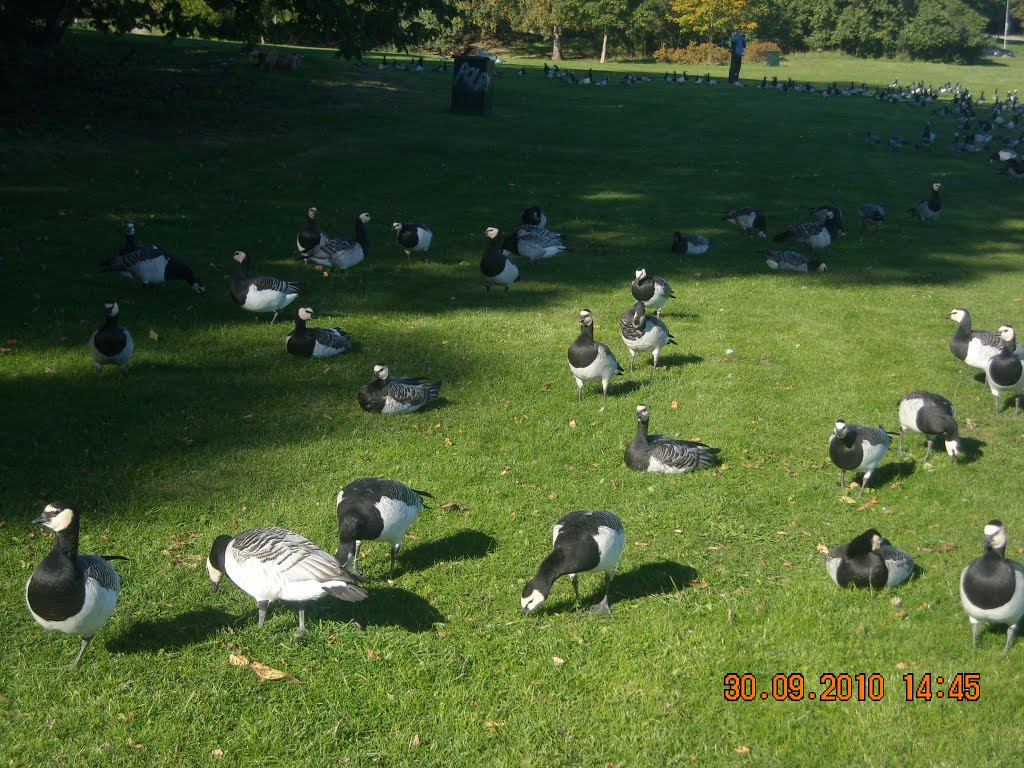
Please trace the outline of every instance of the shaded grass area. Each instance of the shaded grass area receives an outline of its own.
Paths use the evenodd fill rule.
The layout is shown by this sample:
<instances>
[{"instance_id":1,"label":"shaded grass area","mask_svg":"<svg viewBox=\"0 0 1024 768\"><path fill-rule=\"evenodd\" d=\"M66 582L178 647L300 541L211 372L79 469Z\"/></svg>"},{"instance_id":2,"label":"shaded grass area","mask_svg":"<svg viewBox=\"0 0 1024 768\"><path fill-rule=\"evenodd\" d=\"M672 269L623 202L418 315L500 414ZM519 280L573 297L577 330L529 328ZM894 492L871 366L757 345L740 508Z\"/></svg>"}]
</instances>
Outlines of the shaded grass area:
<instances>
[{"instance_id":1,"label":"shaded grass area","mask_svg":"<svg viewBox=\"0 0 1024 768\"><path fill-rule=\"evenodd\" d=\"M12 765L323 761L352 765L672 765L686 763L812 764L820 752L867 765L1004 762L1021 737L994 728L1021 686L1017 649L999 659L1000 635L986 633L976 654L955 592L961 567L980 550L982 524L1001 516L1016 544L1021 422L993 416L990 393L948 354L949 308L969 306L981 328L1021 320L1019 191L978 157L948 153L952 122L933 120L940 144L929 153L868 149L863 133L918 135L928 110L717 86L566 88L543 79L536 64L496 81L495 114L486 120L448 115L449 77L361 69L313 51L297 72L256 72L232 45L79 35L51 61L23 60L3 116L0 206L8 239L1 267L17 290L7 297L0 364L3 572L0 589L15 628L0 654L5 673L0 705L10 735L0 750ZM215 535L261 525L287 525L334 551L336 490L358 476L394 477L436 496L401 547L396 586L385 586L387 545L365 545L372 598L356 606L323 602L310 609L310 636L294 648L295 610L279 603L257 634L252 599L230 586L211 596L202 564ZM129 555L121 604L75 673L64 669L78 641L41 632L23 609L23 583L50 543L28 524L45 501L66 496L84 508L83 550ZM824 446L836 418L896 428L896 401L916 387L944 393L959 407L966 458L922 467L923 440L908 437L909 457L890 455L861 506L844 503ZM677 296L663 317L678 340L651 384L648 357L616 383L605 412L593 384L579 407L564 358L581 307L594 311L598 337L626 360L616 327L637 264L669 279ZM552 522L573 508L614 510L625 522L628 544L612 588L613 620L574 616L571 586L561 579L536 617L519 616L519 593L549 547ZM289 322L257 323L227 299L235 249L251 253L255 270L306 282L309 305L358 340L353 354L323 363L291 359L282 349ZM825 201L843 206L851 233L825 254L831 271L817 276L768 275L753 243L720 219L728 207L762 205L773 234ZM511 226L526 205L542 204L573 250L530 269L508 294L483 292L477 270L486 225ZM920 575L892 596L839 591L827 579L817 545L835 545L873 525L919 560ZM720 473L669 478L632 474L621 463L639 401L652 406L652 429L723 448ZM827 671L883 675L882 702L724 702L725 673L754 673L762 691L775 674L804 673L810 691ZM893 77L1013 86L1017 68L929 68L808 55L790 58L780 75L886 83ZM121 222L133 219L143 241L163 243L195 268L209 291L200 298L180 284L146 289L95 269L121 243ZM370 256L346 278L327 279L292 260L295 236L311 203L330 234L347 234L358 211L372 213ZM443 378L443 405L388 420L358 411L354 394L380 360L400 374ZM96 379L84 345L112 294L139 345L127 376ZM903 675L981 673L982 701L906 702ZM397 220L423 220L435 230L430 265L407 263L389 228ZM939 226L921 228L904 213L939 179L947 200ZM226 660L237 652L293 674L302 685L262 683ZM710 235L712 251L687 260L668 251L673 229ZM880 233L858 232L854 211L863 201L885 204L892 220ZM583 603L599 594L600 578L582 575Z\"/></svg>"}]
</instances>

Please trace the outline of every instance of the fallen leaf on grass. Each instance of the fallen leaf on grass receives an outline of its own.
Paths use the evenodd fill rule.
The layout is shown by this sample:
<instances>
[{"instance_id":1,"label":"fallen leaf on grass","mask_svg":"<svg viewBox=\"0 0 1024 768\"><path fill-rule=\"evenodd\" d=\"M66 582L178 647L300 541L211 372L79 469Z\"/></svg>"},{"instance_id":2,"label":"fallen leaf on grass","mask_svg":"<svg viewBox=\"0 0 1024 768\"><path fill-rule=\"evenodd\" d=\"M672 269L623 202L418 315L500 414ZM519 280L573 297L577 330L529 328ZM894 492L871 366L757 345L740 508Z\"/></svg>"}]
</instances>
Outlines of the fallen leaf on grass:
<instances>
[{"instance_id":1,"label":"fallen leaf on grass","mask_svg":"<svg viewBox=\"0 0 1024 768\"><path fill-rule=\"evenodd\" d=\"M224 756L224 752L221 748L216 748L210 751L210 756L216 758L221 758Z\"/></svg>"},{"instance_id":2,"label":"fallen leaf on grass","mask_svg":"<svg viewBox=\"0 0 1024 768\"><path fill-rule=\"evenodd\" d=\"M707 589L709 585L707 581L703 580L698 580L694 579L687 582L688 586L695 589Z\"/></svg>"},{"instance_id":3,"label":"fallen leaf on grass","mask_svg":"<svg viewBox=\"0 0 1024 768\"><path fill-rule=\"evenodd\" d=\"M825 545L820 543L816 545L816 549L819 553L826 554L829 552L829 548Z\"/></svg>"},{"instance_id":4,"label":"fallen leaf on grass","mask_svg":"<svg viewBox=\"0 0 1024 768\"><path fill-rule=\"evenodd\" d=\"M466 506L460 503L456 502L448 502L441 505L440 504L440 508L447 511L451 510L456 511L464 511L466 508Z\"/></svg>"},{"instance_id":5,"label":"fallen leaf on grass","mask_svg":"<svg viewBox=\"0 0 1024 768\"><path fill-rule=\"evenodd\" d=\"M247 667L253 670L262 681L267 680L273 681L282 680L289 682L300 682L298 679L282 671L273 668L259 662L251 662L248 658L243 655L235 654L229 654L229 664L233 666Z\"/></svg>"},{"instance_id":6,"label":"fallen leaf on grass","mask_svg":"<svg viewBox=\"0 0 1024 768\"><path fill-rule=\"evenodd\" d=\"M416 748L420 746L420 739L419 734L415 734L410 741L409 746L413 748Z\"/></svg>"},{"instance_id":7,"label":"fallen leaf on grass","mask_svg":"<svg viewBox=\"0 0 1024 768\"><path fill-rule=\"evenodd\" d=\"M746 754L750 751L749 747L744 745L739 745L741 746L736 747L735 751L740 754Z\"/></svg>"},{"instance_id":8,"label":"fallen leaf on grass","mask_svg":"<svg viewBox=\"0 0 1024 768\"><path fill-rule=\"evenodd\" d=\"M573 419L568 422L569 427L575 429L577 425L576 421Z\"/></svg>"},{"instance_id":9,"label":"fallen leaf on grass","mask_svg":"<svg viewBox=\"0 0 1024 768\"><path fill-rule=\"evenodd\" d=\"M783 567L792 567L793 565L793 563L789 561L785 561L782 563Z\"/></svg>"},{"instance_id":10,"label":"fallen leaf on grass","mask_svg":"<svg viewBox=\"0 0 1024 768\"><path fill-rule=\"evenodd\" d=\"M563 658L556 656L552 656L551 659L553 665L557 667L561 666L566 662Z\"/></svg>"},{"instance_id":11,"label":"fallen leaf on grass","mask_svg":"<svg viewBox=\"0 0 1024 768\"><path fill-rule=\"evenodd\" d=\"M486 728L493 729L503 727L507 724L503 721L492 721L488 720L490 721L485 721L484 726Z\"/></svg>"},{"instance_id":12,"label":"fallen leaf on grass","mask_svg":"<svg viewBox=\"0 0 1024 768\"><path fill-rule=\"evenodd\" d=\"M158 333L154 329L150 328L148 332L148 337L154 341L158 341L160 337Z\"/></svg>"},{"instance_id":13,"label":"fallen leaf on grass","mask_svg":"<svg viewBox=\"0 0 1024 768\"><path fill-rule=\"evenodd\" d=\"M872 497L869 501L857 507L855 511L863 511L879 503L877 497Z\"/></svg>"},{"instance_id":14,"label":"fallen leaf on grass","mask_svg":"<svg viewBox=\"0 0 1024 768\"><path fill-rule=\"evenodd\" d=\"M548 493L548 499L550 500L554 500L558 498L558 493L553 491Z\"/></svg>"},{"instance_id":15,"label":"fallen leaf on grass","mask_svg":"<svg viewBox=\"0 0 1024 768\"><path fill-rule=\"evenodd\" d=\"M540 388L543 391L549 391L554 382L550 381L543 383Z\"/></svg>"},{"instance_id":16,"label":"fallen leaf on grass","mask_svg":"<svg viewBox=\"0 0 1024 768\"><path fill-rule=\"evenodd\" d=\"M846 503L852 505L857 504L857 500L855 498L845 495L840 497L841 500Z\"/></svg>"},{"instance_id":17,"label":"fallen leaf on grass","mask_svg":"<svg viewBox=\"0 0 1024 768\"><path fill-rule=\"evenodd\" d=\"M368 660L375 661L380 660L380 655L370 648L366 649Z\"/></svg>"},{"instance_id":18,"label":"fallen leaf on grass","mask_svg":"<svg viewBox=\"0 0 1024 768\"><path fill-rule=\"evenodd\" d=\"M127 743L129 747L136 749L145 749L145 744L135 742L132 737L128 737Z\"/></svg>"},{"instance_id":19,"label":"fallen leaf on grass","mask_svg":"<svg viewBox=\"0 0 1024 768\"><path fill-rule=\"evenodd\" d=\"M678 409L678 400L674 399L670 402L670 407L673 409Z\"/></svg>"}]
</instances>

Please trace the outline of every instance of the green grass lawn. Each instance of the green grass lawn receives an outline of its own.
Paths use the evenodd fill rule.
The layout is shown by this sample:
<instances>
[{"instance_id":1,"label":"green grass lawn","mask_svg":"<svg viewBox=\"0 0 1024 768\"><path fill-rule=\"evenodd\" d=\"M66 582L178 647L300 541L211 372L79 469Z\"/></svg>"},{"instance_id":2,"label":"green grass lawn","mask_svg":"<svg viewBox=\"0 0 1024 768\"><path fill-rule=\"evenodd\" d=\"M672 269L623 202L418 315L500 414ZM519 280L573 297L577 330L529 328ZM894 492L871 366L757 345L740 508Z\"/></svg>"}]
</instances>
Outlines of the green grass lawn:
<instances>
[{"instance_id":1,"label":"green grass lawn","mask_svg":"<svg viewBox=\"0 0 1024 768\"><path fill-rule=\"evenodd\" d=\"M951 153L952 121L932 119L939 141L932 151L868 149L863 134L918 136L929 109L728 87L666 86L661 65L608 65L612 86L568 88L542 78L538 61L506 63L488 119L448 114L449 76L358 69L326 51L308 51L298 72L257 72L232 44L74 35L55 57L8 62L0 182L5 238L0 265L8 286L0 360L1 598L9 611L0 655L3 764L641 766L695 764L848 765L1010 765L1024 744L1017 726L1024 646L1001 658L1003 628L984 633L977 653L956 592L961 568L980 553L983 523L1000 516L1016 557L1024 543L1018 479L1024 471L1024 420L995 415L989 390L948 352L950 308L968 306L978 327L1024 326L1021 191L979 156ZM309 610L309 634L294 648L295 609L278 603L258 633L252 599L230 584L211 595L203 562L217 534L282 524L335 551L337 490L362 475L395 478L436 497L403 544L395 586L386 586L387 544L363 546L371 597L355 607L327 599ZM24 583L51 543L31 521L52 499L70 499L83 510L83 552L128 555L120 604L76 671L68 669L79 640L40 630L24 608ZM859 503L845 501L825 446L837 418L897 430L896 401L918 387L943 393L956 403L966 451L961 462L922 465L923 439L909 438L909 457L892 450ZM520 617L519 594L550 547L551 525L569 509L611 509L623 519L628 540L611 591L614 617L577 616L566 578L534 616ZM595 383L579 405L565 358L581 307L593 310L597 337L628 361L617 327L637 264L669 279L676 295L663 317L676 339L651 385L649 356L638 356L638 372L616 380L605 411ZM769 274L752 242L720 217L731 206L763 206L772 235L826 201L844 207L849 235L825 252L829 272L807 276ZM960 68L806 54L787 57L777 75L818 82L959 81L976 92L1017 88L1023 67L1017 60ZM541 204L573 250L530 269L509 292L484 293L478 268L486 226L512 227L524 206ZM827 576L819 548L844 542L873 526L918 560L919 577L889 594L838 590ZM670 477L630 472L621 461L641 402L651 406L653 430L721 447L719 471ZM204 297L178 283L147 289L96 268L121 245L123 221L135 221L140 241L161 243L191 265L208 287ZM822 674L880 674L881 701L724 701L725 674L755 674L760 694L777 674L804 674L807 692L823 693ZM356 214L370 211L371 254L345 278L326 279L292 259L295 237L312 203L326 232L351 235ZM227 295L234 250L250 253L257 271L306 282L309 292L273 327L236 308ZM407 417L362 413L355 393L382 360L397 374L443 378L442 404ZM321 363L287 356L282 340L300 303L352 333L353 353ZM113 295L137 345L127 376L95 376L86 344ZM980 673L980 701L906 701L904 674L949 676ZM407 265L389 225L420 220L435 230L430 262ZM904 212L942 180L945 206L938 226L923 227ZM682 258L668 250L674 229L712 237L708 255ZM228 661L234 653L292 674L300 683L266 682ZM855 210L866 201L886 205L891 220L880 232L860 233ZM654 73L656 81L624 89L615 80L622 71ZM581 576L585 602L599 594L599 576ZM748 64L748 83L774 71Z\"/></svg>"}]
</instances>

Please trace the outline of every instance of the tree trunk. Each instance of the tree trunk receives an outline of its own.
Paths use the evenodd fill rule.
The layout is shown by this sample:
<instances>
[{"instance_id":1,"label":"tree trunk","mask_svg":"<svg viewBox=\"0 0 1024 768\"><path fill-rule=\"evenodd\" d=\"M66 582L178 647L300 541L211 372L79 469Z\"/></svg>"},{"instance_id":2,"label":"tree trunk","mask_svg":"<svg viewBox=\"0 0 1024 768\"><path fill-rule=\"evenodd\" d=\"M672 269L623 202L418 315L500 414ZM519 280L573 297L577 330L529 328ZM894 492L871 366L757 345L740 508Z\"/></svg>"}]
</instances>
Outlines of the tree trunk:
<instances>
[{"instance_id":1,"label":"tree trunk","mask_svg":"<svg viewBox=\"0 0 1024 768\"><path fill-rule=\"evenodd\" d=\"M551 59L554 61L558 61L562 60L561 26L555 23L552 28L552 33L553 43Z\"/></svg>"},{"instance_id":2,"label":"tree trunk","mask_svg":"<svg viewBox=\"0 0 1024 768\"><path fill-rule=\"evenodd\" d=\"M62 6L58 9L47 19L45 28L40 36L40 44L47 48L55 48L60 42L66 30L74 20L75 0L64 0Z\"/></svg>"},{"instance_id":3,"label":"tree trunk","mask_svg":"<svg viewBox=\"0 0 1024 768\"><path fill-rule=\"evenodd\" d=\"M603 31L602 40L602 46L600 59L600 63L603 64L606 62L607 49L608 41L609 34L607 29Z\"/></svg>"}]
</instances>

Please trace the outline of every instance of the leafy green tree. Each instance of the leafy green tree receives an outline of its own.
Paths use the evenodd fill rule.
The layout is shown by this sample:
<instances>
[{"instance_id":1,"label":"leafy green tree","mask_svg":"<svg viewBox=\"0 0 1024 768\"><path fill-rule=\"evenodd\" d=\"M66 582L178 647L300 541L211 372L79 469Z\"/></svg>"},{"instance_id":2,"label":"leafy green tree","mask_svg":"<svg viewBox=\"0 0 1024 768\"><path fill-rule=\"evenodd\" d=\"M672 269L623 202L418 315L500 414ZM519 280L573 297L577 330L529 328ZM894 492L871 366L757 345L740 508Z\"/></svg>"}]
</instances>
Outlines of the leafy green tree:
<instances>
[{"instance_id":1,"label":"leafy green tree","mask_svg":"<svg viewBox=\"0 0 1024 768\"><path fill-rule=\"evenodd\" d=\"M966 62L976 57L988 40L985 34L985 18L961 0L920 0L916 14L904 27L899 37L899 45L913 57L933 61Z\"/></svg>"},{"instance_id":2,"label":"leafy green tree","mask_svg":"<svg viewBox=\"0 0 1024 768\"><path fill-rule=\"evenodd\" d=\"M682 30L689 31L708 42L719 43L729 36L730 31L737 28L752 29L757 25L754 20L755 10L753 0L671 0L669 18L678 23Z\"/></svg>"}]
</instances>

